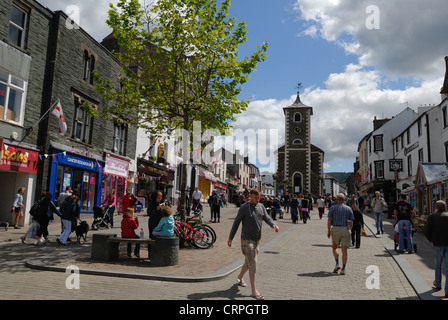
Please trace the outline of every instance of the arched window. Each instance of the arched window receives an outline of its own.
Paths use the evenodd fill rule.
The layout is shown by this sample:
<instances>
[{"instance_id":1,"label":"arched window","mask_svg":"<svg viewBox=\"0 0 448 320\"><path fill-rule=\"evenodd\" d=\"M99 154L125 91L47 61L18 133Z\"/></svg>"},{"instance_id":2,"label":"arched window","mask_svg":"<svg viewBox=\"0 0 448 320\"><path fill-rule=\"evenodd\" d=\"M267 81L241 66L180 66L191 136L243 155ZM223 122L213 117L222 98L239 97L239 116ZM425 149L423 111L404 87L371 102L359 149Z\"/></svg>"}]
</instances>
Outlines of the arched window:
<instances>
[{"instance_id":1,"label":"arched window","mask_svg":"<svg viewBox=\"0 0 448 320\"><path fill-rule=\"evenodd\" d=\"M293 145L302 145L303 143L301 139L296 139L293 141Z\"/></svg>"},{"instance_id":2,"label":"arched window","mask_svg":"<svg viewBox=\"0 0 448 320\"><path fill-rule=\"evenodd\" d=\"M294 115L294 122L302 122L302 116L300 112L296 112Z\"/></svg>"}]
</instances>

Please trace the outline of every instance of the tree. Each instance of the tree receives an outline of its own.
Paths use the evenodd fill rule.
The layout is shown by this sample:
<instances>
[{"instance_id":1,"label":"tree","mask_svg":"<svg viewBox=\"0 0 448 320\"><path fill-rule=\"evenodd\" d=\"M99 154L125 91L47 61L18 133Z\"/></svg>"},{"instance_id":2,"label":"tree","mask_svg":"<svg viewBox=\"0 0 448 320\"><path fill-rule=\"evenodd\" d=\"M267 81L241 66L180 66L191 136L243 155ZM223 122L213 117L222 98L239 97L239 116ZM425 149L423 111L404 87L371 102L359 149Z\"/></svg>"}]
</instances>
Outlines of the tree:
<instances>
[{"instance_id":1,"label":"tree","mask_svg":"<svg viewBox=\"0 0 448 320\"><path fill-rule=\"evenodd\" d=\"M103 109L103 116L124 122L136 128L144 128L151 136L170 135L176 128L191 132L194 121L200 121L201 130L213 129L222 134L230 127L230 121L235 120L234 116L246 110L249 101L237 99L242 85L249 80L249 75L255 70L258 63L265 60L268 44L264 43L251 55L242 59L238 58L238 47L246 42L246 26L244 22L237 23L233 17L229 17L230 0L157 0L150 5L142 4L137 0L120 0L116 6L110 5L108 24L112 29L119 47L116 55L123 65L123 72L118 88L113 79L101 79L97 76L97 89L111 104ZM186 175L183 174L181 190L181 210L184 215ZM183 172L188 161L191 157L183 162Z\"/></svg>"}]
</instances>

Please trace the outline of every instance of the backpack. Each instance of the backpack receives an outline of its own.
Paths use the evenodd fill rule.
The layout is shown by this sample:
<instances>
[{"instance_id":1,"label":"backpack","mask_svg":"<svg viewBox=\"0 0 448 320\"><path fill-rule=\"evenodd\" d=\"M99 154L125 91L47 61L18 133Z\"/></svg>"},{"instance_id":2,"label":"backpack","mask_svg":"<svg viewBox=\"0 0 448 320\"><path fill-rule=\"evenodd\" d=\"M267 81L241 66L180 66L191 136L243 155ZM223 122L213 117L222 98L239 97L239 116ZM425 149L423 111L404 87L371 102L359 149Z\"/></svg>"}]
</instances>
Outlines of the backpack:
<instances>
[{"instance_id":1,"label":"backpack","mask_svg":"<svg viewBox=\"0 0 448 320\"><path fill-rule=\"evenodd\" d=\"M218 195L215 195L213 200L213 204L216 205L220 205L220 200Z\"/></svg>"},{"instance_id":2,"label":"backpack","mask_svg":"<svg viewBox=\"0 0 448 320\"><path fill-rule=\"evenodd\" d=\"M30 209L29 214L33 217L35 217L38 211L39 207L41 203L41 200L37 200L32 206Z\"/></svg>"}]
</instances>

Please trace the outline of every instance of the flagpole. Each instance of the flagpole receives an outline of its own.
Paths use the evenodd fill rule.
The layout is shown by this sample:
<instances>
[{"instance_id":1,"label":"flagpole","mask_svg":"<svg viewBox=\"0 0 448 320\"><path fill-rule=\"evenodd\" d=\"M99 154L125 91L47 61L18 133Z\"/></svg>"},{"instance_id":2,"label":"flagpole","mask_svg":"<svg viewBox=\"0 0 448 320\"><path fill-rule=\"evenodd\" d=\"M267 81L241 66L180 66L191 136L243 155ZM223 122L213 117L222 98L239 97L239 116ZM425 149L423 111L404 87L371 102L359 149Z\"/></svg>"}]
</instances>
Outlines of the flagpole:
<instances>
[{"instance_id":1,"label":"flagpole","mask_svg":"<svg viewBox=\"0 0 448 320\"><path fill-rule=\"evenodd\" d=\"M53 103L49 109L39 118L39 120L30 127L26 129L25 128L25 133L22 139L18 144L17 146L19 146L24 140L34 129L34 127L42 121L57 105L60 101L60 99L57 99L55 103Z\"/></svg>"}]
</instances>

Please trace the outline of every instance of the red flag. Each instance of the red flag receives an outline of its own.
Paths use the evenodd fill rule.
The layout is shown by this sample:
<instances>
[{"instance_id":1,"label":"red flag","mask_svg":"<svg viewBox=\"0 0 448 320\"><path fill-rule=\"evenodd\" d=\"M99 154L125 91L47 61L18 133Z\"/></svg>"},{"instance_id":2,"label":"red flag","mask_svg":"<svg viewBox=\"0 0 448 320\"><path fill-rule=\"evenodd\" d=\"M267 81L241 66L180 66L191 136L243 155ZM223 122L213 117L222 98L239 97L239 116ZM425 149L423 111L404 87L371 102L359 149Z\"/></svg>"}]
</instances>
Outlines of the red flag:
<instances>
[{"instance_id":1,"label":"red flag","mask_svg":"<svg viewBox=\"0 0 448 320\"><path fill-rule=\"evenodd\" d=\"M58 101L56 106L52 113L55 116L59 119L59 134L63 136L66 132L67 131L67 127L64 116L63 111L61 106L60 101Z\"/></svg>"}]
</instances>

